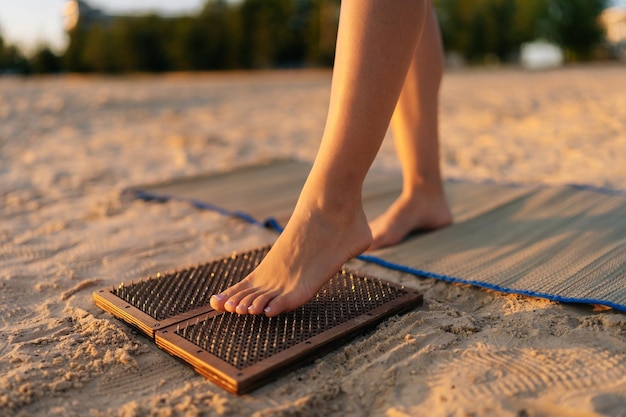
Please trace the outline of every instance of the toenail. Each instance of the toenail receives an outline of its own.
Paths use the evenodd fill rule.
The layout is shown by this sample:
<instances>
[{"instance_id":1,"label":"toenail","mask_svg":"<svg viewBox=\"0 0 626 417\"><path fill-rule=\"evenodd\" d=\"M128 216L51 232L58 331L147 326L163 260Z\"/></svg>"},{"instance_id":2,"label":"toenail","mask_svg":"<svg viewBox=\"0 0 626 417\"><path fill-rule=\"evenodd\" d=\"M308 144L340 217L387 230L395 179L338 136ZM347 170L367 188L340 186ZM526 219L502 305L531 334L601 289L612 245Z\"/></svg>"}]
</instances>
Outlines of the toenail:
<instances>
[{"instance_id":1,"label":"toenail","mask_svg":"<svg viewBox=\"0 0 626 417\"><path fill-rule=\"evenodd\" d=\"M267 306L264 310L265 313L269 313L271 311L271 307L269 306Z\"/></svg>"},{"instance_id":2,"label":"toenail","mask_svg":"<svg viewBox=\"0 0 626 417\"><path fill-rule=\"evenodd\" d=\"M231 307L235 305L236 304L232 301L230 300L226 302L225 305L227 305Z\"/></svg>"},{"instance_id":3,"label":"toenail","mask_svg":"<svg viewBox=\"0 0 626 417\"><path fill-rule=\"evenodd\" d=\"M223 294L217 294L212 296L213 297L217 300L220 301L222 301L227 297Z\"/></svg>"},{"instance_id":4,"label":"toenail","mask_svg":"<svg viewBox=\"0 0 626 417\"><path fill-rule=\"evenodd\" d=\"M250 311L254 309L254 307L255 306L251 305L248 307L248 311Z\"/></svg>"}]
</instances>

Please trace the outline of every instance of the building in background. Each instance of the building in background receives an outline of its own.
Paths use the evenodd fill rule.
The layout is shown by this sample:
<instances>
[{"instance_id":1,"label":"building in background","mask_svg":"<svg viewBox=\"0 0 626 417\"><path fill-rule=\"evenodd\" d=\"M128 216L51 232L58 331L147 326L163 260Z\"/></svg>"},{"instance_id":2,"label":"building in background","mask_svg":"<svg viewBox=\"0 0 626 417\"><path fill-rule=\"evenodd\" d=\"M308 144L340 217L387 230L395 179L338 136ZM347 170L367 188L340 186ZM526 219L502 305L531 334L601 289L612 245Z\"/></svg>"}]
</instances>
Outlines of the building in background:
<instances>
[{"instance_id":1,"label":"building in background","mask_svg":"<svg viewBox=\"0 0 626 417\"><path fill-rule=\"evenodd\" d=\"M81 0L68 0L65 4L63 12L64 22L64 29L68 32L76 28L79 24L82 25L88 26L95 23L99 23L108 22L114 19L114 16L108 15L100 10L93 7Z\"/></svg>"},{"instance_id":2,"label":"building in background","mask_svg":"<svg viewBox=\"0 0 626 417\"><path fill-rule=\"evenodd\" d=\"M626 7L614 7L605 10L600 17L602 23L605 29L607 42L615 55L618 59L626 60Z\"/></svg>"},{"instance_id":3,"label":"building in background","mask_svg":"<svg viewBox=\"0 0 626 417\"><path fill-rule=\"evenodd\" d=\"M537 40L532 42L522 44L520 51L520 62L523 68L531 70L546 70L561 67L564 63L564 55L563 51L558 45L542 40Z\"/></svg>"}]
</instances>

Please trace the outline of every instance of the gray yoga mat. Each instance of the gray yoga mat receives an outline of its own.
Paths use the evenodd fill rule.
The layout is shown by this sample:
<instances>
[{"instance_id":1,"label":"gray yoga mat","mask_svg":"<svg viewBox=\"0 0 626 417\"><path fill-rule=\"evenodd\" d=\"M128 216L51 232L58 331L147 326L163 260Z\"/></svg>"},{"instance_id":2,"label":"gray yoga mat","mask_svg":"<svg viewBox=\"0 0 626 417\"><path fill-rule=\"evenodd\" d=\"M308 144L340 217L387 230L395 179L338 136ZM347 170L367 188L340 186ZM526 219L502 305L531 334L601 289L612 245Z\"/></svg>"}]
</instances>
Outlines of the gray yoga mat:
<instances>
[{"instance_id":1,"label":"gray yoga mat","mask_svg":"<svg viewBox=\"0 0 626 417\"><path fill-rule=\"evenodd\" d=\"M560 301L604 305L626 312L626 196L618 194L567 186L552 187L532 186L517 186L464 182L446 182L445 186L455 220L453 225L434 232L415 235L398 245L361 256L361 259L394 269L451 282L465 283L509 293L517 293ZM149 200L165 201L175 199L190 201L198 207L237 216L251 222L278 228L286 223L310 168L307 163L292 161L274 161L264 164L245 167L230 172L177 180L165 183L134 187L125 191L126 195ZM369 218L381 213L400 192L401 180L398 175L373 172L367 178L363 192L364 205Z\"/></svg>"}]
</instances>

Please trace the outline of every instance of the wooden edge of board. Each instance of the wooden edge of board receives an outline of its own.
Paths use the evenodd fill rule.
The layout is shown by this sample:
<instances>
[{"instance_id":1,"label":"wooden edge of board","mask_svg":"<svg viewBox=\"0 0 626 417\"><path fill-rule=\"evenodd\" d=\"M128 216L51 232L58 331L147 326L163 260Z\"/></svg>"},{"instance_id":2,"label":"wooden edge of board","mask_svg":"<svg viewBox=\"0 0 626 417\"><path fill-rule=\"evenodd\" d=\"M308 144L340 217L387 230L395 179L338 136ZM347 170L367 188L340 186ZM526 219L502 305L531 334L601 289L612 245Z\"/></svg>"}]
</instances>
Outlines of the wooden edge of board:
<instances>
[{"instance_id":1,"label":"wooden edge of board","mask_svg":"<svg viewBox=\"0 0 626 417\"><path fill-rule=\"evenodd\" d=\"M378 324L391 315L403 313L423 303L423 295L419 291L404 288L405 294L370 311L312 337L248 367L240 369L224 361L177 334L176 327L180 323L155 331L155 341L158 347L190 364L196 371L205 377L233 394L241 395L249 392L268 382L277 378L290 370L311 362L339 345L343 344L357 334ZM213 312L205 317L214 317L220 314L234 314Z\"/></svg>"},{"instance_id":2,"label":"wooden edge of board","mask_svg":"<svg viewBox=\"0 0 626 417\"><path fill-rule=\"evenodd\" d=\"M93 297L96 305L107 312L136 328L154 340L156 331L174 324L179 324L201 315L214 311L210 305L202 306L170 317L163 320L158 320L145 313L112 293L111 289L102 289L93 293Z\"/></svg>"}]
</instances>

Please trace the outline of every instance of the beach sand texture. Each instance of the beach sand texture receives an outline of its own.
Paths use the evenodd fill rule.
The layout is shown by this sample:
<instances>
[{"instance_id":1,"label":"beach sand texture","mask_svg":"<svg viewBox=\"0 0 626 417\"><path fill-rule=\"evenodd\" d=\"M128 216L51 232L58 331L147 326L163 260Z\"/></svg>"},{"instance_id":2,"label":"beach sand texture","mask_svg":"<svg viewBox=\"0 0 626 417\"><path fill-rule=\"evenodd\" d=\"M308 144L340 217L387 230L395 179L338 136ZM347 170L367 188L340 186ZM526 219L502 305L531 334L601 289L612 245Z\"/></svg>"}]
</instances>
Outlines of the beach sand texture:
<instances>
[{"instance_id":1,"label":"beach sand texture","mask_svg":"<svg viewBox=\"0 0 626 417\"><path fill-rule=\"evenodd\" d=\"M158 348L151 341L94 306L91 293L96 289L273 242L274 233L178 202L160 204L119 200L120 191L128 186L224 170L276 158L313 160L323 128L330 85L329 71L284 72L108 77L0 78L0 416L211 416L215 415L252 416L624 416L626 408L626 315L606 308L562 304L418 278L353 261L350 266L424 291L424 305L408 314L388 320L369 333L269 385L241 398L228 394ZM465 70L446 74L441 97L442 163L446 178L553 184L576 183L626 190L626 66L605 65L572 67L548 72L524 72L514 69ZM384 144L373 169L400 172L390 136Z\"/></svg>"}]
</instances>

